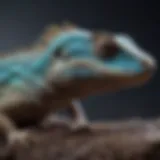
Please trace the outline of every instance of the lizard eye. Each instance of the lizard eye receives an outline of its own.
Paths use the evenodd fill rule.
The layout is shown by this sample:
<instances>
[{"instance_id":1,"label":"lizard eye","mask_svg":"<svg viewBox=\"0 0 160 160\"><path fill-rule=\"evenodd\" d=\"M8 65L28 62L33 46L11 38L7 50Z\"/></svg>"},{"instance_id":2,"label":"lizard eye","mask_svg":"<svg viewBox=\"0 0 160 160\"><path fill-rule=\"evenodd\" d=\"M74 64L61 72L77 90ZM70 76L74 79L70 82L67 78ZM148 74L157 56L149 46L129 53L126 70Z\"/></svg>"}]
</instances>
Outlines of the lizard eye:
<instances>
[{"instance_id":1,"label":"lizard eye","mask_svg":"<svg viewBox=\"0 0 160 160\"><path fill-rule=\"evenodd\" d=\"M96 51L96 55L101 58L104 59L114 58L118 53L119 48L118 47L114 41L113 40L112 35L108 34L109 35L104 34L100 34L96 36L99 36L97 37L96 37L95 41Z\"/></svg>"},{"instance_id":2,"label":"lizard eye","mask_svg":"<svg viewBox=\"0 0 160 160\"><path fill-rule=\"evenodd\" d=\"M105 43L101 45L100 49L98 54L100 58L106 59L110 58L114 58L117 54L119 49L117 45L116 47L116 44L109 43L111 44L107 43L109 44L106 43L105 45Z\"/></svg>"}]
</instances>

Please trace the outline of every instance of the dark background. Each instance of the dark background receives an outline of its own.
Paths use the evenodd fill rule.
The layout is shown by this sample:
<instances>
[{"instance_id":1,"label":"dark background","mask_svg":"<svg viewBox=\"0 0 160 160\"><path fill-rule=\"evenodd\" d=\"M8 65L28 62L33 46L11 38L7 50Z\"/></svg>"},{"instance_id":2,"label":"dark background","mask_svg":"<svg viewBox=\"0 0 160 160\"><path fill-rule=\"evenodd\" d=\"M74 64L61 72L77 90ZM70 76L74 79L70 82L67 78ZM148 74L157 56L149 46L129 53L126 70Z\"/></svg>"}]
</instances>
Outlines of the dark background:
<instances>
[{"instance_id":1,"label":"dark background","mask_svg":"<svg viewBox=\"0 0 160 160\"><path fill-rule=\"evenodd\" d=\"M160 19L158 13L159 10L158 3L153 3L156 1L132 0L126 0L122 1L118 0L99 0L95 1L87 0L83 1L77 0L47 0L43 1L31 0L13 0L0 2L0 50L9 50L29 43L35 40L40 34L45 26L51 23L58 23L67 20L87 28L104 29L115 31L121 31L129 33L143 47L153 53L156 58L160 61L160 39ZM158 71L152 81L146 85L141 87L115 93L106 93L85 99L84 101L84 105L91 119L116 119L132 117L157 117L160 113L160 71Z\"/></svg>"}]
</instances>

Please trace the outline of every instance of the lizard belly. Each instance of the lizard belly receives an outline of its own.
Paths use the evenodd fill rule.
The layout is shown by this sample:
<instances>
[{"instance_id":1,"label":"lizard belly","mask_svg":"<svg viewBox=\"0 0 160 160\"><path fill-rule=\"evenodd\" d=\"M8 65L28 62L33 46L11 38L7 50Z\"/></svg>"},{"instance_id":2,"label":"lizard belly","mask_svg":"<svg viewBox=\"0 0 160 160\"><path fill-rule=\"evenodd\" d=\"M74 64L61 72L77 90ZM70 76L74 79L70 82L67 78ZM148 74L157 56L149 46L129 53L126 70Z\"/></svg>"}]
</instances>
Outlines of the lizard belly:
<instances>
[{"instance_id":1,"label":"lizard belly","mask_svg":"<svg viewBox=\"0 0 160 160\"><path fill-rule=\"evenodd\" d=\"M14 94L16 96L16 94L10 92L10 96L8 92L6 96L9 99L2 105L0 105L0 112L4 113L10 118L20 127L24 127L38 124L39 123L48 115L50 111L54 113L55 112L66 107L68 105L69 101L69 100L62 97L57 96L57 94L45 93L44 93L38 97L37 101L27 101L27 99L23 94L19 95L17 93L17 96L20 96L14 98ZM0 99L0 104L2 101L2 99Z\"/></svg>"}]
</instances>

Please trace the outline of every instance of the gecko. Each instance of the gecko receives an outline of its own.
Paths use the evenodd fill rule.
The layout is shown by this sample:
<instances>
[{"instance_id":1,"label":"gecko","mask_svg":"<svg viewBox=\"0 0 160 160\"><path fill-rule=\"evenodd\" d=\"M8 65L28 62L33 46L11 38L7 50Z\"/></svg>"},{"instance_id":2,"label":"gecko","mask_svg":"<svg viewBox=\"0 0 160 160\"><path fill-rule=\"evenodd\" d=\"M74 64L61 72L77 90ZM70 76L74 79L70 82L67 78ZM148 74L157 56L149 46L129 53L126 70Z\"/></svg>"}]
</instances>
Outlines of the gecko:
<instances>
[{"instance_id":1,"label":"gecko","mask_svg":"<svg viewBox=\"0 0 160 160\"><path fill-rule=\"evenodd\" d=\"M20 130L21 126L26 126L29 124L39 124L51 113L55 113L62 109L69 109L72 114L73 122L73 128L77 129L88 125L88 121L80 103L80 99L101 92L114 92L123 89L135 87L146 83L154 74L157 68L157 61L151 54L143 49L136 43L132 37L127 34L121 33L97 32L77 27L77 28L62 30L57 34L50 38L47 45L43 49L35 50L18 51L0 58L0 134L6 136L9 144L12 144L16 139L25 143L29 138L28 132Z\"/></svg>"}]
</instances>

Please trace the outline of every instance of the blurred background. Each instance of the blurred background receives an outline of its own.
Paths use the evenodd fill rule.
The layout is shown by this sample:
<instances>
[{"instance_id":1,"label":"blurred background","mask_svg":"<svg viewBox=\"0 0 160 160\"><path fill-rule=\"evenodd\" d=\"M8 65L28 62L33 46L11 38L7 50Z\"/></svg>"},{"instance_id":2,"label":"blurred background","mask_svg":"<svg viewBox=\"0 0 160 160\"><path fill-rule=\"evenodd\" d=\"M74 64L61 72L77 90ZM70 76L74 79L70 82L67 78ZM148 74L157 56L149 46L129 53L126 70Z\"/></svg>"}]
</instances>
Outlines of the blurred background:
<instances>
[{"instance_id":1,"label":"blurred background","mask_svg":"<svg viewBox=\"0 0 160 160\"><path fill-rule=\"evenodd\" d=\"M127 1L113 0L88 0L83 1L73 0L23 0L6 1L0 1L0 50L3 51L9 50L29 44L38 38L45 26L51 23L60 23L67 20L86 28L103 29L116 32L125 32L129 34L144 48L149 51L160 61L160 21L158 4L154 1L134 0ZM96 95L83 100L84 107L91 120L96 119L107 119L105 120L114 119L125 119L135 117L141 117L145 118L158 117L160 114L160 71L159 69L155 76L147 85L140 87L115 93L103 93L100 95Z\"/></svg>"}]
</instances>

